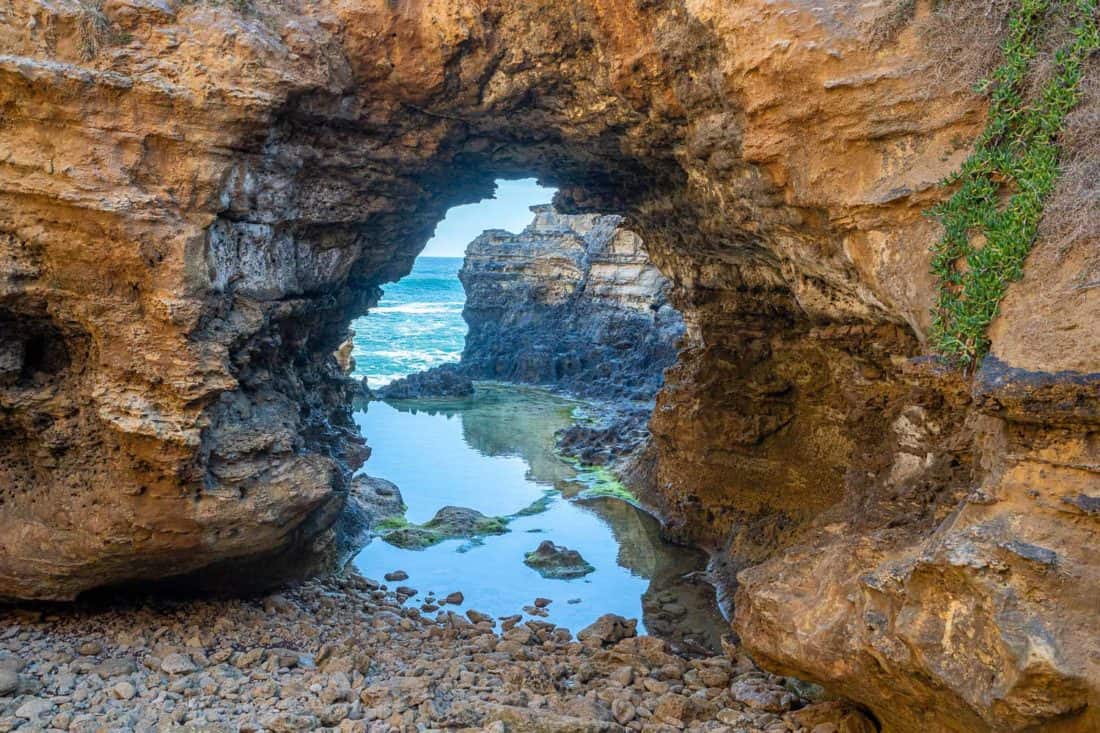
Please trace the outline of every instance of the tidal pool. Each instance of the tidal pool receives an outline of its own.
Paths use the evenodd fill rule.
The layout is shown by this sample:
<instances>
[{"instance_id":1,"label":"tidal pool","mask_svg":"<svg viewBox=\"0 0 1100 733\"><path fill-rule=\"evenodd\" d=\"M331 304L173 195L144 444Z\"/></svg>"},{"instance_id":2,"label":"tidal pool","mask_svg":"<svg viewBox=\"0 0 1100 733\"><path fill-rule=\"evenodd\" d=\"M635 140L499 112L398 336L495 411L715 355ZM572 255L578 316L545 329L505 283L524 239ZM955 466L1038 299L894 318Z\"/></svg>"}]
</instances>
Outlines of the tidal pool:
<instances>
[{"instance_id":1,"label":"tidal pool","mask_svg":"<svg viewBox=\"0 0 1100 733\"><path fill-rule=\"evenodd\" d=\"M470 607L497 617L520 613L538 597L551 599L546 620L576 632L607 612L639 619L639 628L693 648L716 649L727 626L716 606L713 589L698 577L707 562L704 553L668 543L660 539L658 521L628 502L614 497L590 496L596 473L575 466L554 453L554 432L571 424L580 404L538 389L480 382L471 398L373 402L355 417L373 452L365 471L398 484L407 507L407 520L422 524L447 505L473 508L489 516L509 517L507 533L473 540L449 540L425 549L400 549L377 537L353 560L362 574L380 581L385 573L401 568L411 576L403 583L420 591L409 603L421 604L430 591L439 599L456 590L465 594L463 606L443 606L458 613ZM596 571L576 580L547 579L523 563L525 555L547 539L580 552Z\"/></svg>"}]
</instances>

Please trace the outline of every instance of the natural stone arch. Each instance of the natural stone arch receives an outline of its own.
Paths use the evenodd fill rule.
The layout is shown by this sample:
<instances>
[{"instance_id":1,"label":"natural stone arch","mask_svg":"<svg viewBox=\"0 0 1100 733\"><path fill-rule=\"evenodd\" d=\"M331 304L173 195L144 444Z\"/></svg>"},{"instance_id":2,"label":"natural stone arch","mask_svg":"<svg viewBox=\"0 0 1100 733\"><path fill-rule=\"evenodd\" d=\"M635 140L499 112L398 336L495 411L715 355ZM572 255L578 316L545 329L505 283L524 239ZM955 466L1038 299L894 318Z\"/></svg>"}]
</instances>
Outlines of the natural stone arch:
<instances>
[{"instance_id":1,"label":"natural stone arch","mask_svg":"<svg viewBox=\"0 0 1100 733\"><path fill-rule=\"evenodd\" d=\"M1088 656L1087 597L1034 570L1033 534L1007 523L1012 512L1034 512L1088 579L1097 571L1071 548L1089 547L1090 525L1059 522L1053 510L1028 504L1006 474L1035 475L1026 444L1056 445L1067 458L1064 474L1086 471L1096 447L1075 428L1043 433L1043 420L1076 427L1078 417L1039 412L1039 428L997 423L986 489L1003 502L988 509L957 503L973 484L974 448L966 387L907 357L918 354L932 294L926 258L934 227L920 213L963 153L950 140L971 138L981 125L981 103L963 79L930 76L928 52L912 29L874 48L863 30L877 11L850 3L814 8L798 4L434 2L258 6L247 14L199 5L176 9L107 2L101 12L132 39L88 57L84 8L15 5L14 22L0 30L0 96L9 155L0 179L0 295L6 304L44 298L61 335L88 333L88 354L65 405L12 403L21 421L75 414L76 429L61 445L35 447L40 461L54 461L33 506L14 502L0 513L0 595L59 598L105 583L201 571L206 578L309 545L334 520L350 473L366 454L349 420L347 391L330 358L352 316L368 307L379 285L402 275L446 207L484 196L493 178L535 173L562 188L560 206L625 214L674 285L691 337L655 418L658 494L683 535L727 549L732 569L773 557L742 576L737 625L762 662L820 681L868 705L890 727L964 730L1027 725L1076 714L1096 695L1096 660ZM949 601L997 632L947 639L937 607ZM75 482L94 510L59 514ZM1009 579L992 578L979 567L991 558L1009 568ZM1053 609L1072 608L1072 623L1051 622Z\"/></svg>"}]
</instances>

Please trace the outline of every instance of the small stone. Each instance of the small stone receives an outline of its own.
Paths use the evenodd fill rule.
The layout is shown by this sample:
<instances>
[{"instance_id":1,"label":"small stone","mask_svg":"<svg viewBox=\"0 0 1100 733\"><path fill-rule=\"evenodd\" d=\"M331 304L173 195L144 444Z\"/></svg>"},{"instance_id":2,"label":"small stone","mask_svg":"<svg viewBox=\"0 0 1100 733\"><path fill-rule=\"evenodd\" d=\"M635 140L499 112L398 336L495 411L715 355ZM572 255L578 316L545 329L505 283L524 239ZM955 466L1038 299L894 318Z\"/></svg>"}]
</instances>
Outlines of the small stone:
<instances>
[{"instance_id":1,"label":"small stone","mask_svg":"<svg viewBox=\"0 0 1100 733\"><path fill-rule=\"evenodd\" d=\"M605 614L597 619L594 623L577 633L577 638L587 646L599 647L612 645L623 639L636 636L637 619L629 619L613 614Z\"/></svg>"},{"instance_id":2,"label":"small stone","mask_svg":"<svg viewBox=\"0 0 1100 733\"><path fill-rule=\"evenodd\" d=\"M547 598L539 597L534 600L534 606L538 608L545 608L551 604L552 600Z\"/></svg>"},{"instance_id":3,"label":"small stone","mask_svg":"<svg viewBox=\"0 0 1100 733\"><path fill-rule=\"evenodd\" d=\"M408 573L402 570L397 570L385 574L383 578L387 581L394 582L407 580L409 577Z\"/></svg>"},{"instance_id":4,"label":"small stone","mask_svg":"<svg viewBox=\"0 0 1100 733\"><path fill-rule=\"evenodd\" d=\"M407 586L400 586L395 589L395 592L399 595L410 597L417 595L418 590Z\"/></svg>"},{"instance_id":5,"label":"small stone","mask_svg":"<svg viewBox=\"0 0 1100 733\"><path fill-rule=\"evenodd\" d=\"M291 669L299 666L301 662L301 656L299 652L295 650L283 648L271 648L267 650L267 660L274 660L277 667Z\"/></svg>"},{"instance_id":6,"label":"small stone","mask_svg":"<svg viewBox=\"0 0 1100 733\"><path fill-rule=\"evenodd\" d=\"M743 703L753 709L775 713L788 712L797 701L797 697L788 691L768 684L764 679L757 677L746 677L733 683L730 688L730 693L734 700Z\"/></svg>"},{"instance_id":7,"label":"small stone","mask_svg":"<svg viewBox=\"0 0 1100 733\"><path fill-rule=\"evenodd\" d=\"M33 721L37 721L44 713L52 711L55 706L50 701L40 698L31 698L18 707L15 712L15 717L24 718Z\"/></svg>"},{"instance_id":8,"label":"small stone","mask_svg":"<svg viewBox=\"0 0 1100 733\"><path fill-rule=\"evenodd\" d=\"M608 678L623 687L630 686L634 679L634 671L632 667L628 665L624 665L616 668L608 676Z\"/></svg>"},{"instance_id":9,"label":"small stone","mask_svg":"<svg viewBox=\"0 0 1100 733\"><path fill-rule=\"evenodd\" d=\"M621 725L625 725L631 721L636 717L636 709L634 705L627 700L622 698L617 698L612 701L611 708L612 713L616 721Z\"/></svg>"},{"instance_id":10,"label":"small stone","mask_svg":"<svg viewBox=\"0 0 1100 733\"><path fill-rule=\"evenodd\" d=\"M239 669L245 669L253 666L258 663L263 656L264 650L260 648L255 648L240 654L233 663Z\"/></svg>"},{"instance_id":11,"label":"small stone","mask_svg":"<svg viewBox=\"0 0 1100 733\"><path fill-rule=\"evenodd\" d=\"M86 656L95 656L100 654L103 650L102 644L97 641L87 641L79 645L78 650L79 654Z\"/></svg>"},{"instance_id":12,"label":"small stone","mask_svg":"<svg viewBox=\"0 0 1100 733\"><path fill-rule=\"evenodd\" d=\"M700 681L707 687L724 688L729 684L729 673L724 669L712 667L703 667L699 672Z\"/></svg>"},{"instance_id":13,"label":"small stone","mask_svg":"<svg viewBox=\"0 0 1100 733\"><path fill-rule=\"evenodd\" d=\"M464 597L463 593L459 592L452 592L446 596L443 600L448 604L455 605L461 605L464 601Z\"/></svg>"},{"instance_id":14,"label":"small stone","mask_svg":"<svg viewBox=\"0 0 1100 733\"><path fill-rule=\"evenodd\" d=\"M112 658L94 666L91 671L106 679L113 677L132 675L136 670L136 666L132 660L121 658Z\"/></svg>"},{"instance_id":15,"label":"small stone","mask_svg":"<svg viewBox=\"0 0 1100 733\"><path fill-rule=\"evenodd\" d=\"M164 657L161 663L161 671L167 674L174 675L184 675L193 673L198 669L192 660L186 655L179 653L171 653Z\"/></svg>"},{"instance_id":16,"label":"small stone","mask_svg":"<svg viewBox=\"0 0 1100 733\"><path fill-rule=\"evenodd\" d=\"M111 688L111 695L117 699L124 700L131 700L136 694L136 688L129 682L123 681L118 683Z\"/></svg>"},{"instance_id":17,"label":"small stone","mask_svg":"<svg viewBox=\"0 0 1100 733\"><path fill-rule=\"evenodd\" d=\"M18 691L20 684L19 676L17 672L11 669L0 668L0 697L14 696Z\"/></svg>"},{"instance_id":18,"label":"small stone","mask_svg":"<svg viewBox=\"0 0 1100 733\"><path fill-rule=\"evenodd\" d=\"M489 623L491 626L495 626L495 622L491 616L472 609L468 609L466 613L467 617L475 624L485 622Z\"/></svg>"}]
</instances>

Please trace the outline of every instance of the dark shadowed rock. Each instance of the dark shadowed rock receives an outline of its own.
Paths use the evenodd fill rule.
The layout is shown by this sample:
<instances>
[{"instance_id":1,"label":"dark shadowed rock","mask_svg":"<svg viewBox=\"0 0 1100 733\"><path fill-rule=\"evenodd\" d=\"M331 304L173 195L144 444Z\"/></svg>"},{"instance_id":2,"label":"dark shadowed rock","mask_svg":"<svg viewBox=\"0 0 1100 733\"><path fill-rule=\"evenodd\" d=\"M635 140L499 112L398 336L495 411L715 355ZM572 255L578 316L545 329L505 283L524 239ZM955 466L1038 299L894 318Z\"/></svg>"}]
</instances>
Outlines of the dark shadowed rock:
<instances>
[{"instance_id":1,"label":"dark shadowed rock","mask_svg":"<svg viewBox=\"0 0 1100 733\"><path fill-rule=\"evenodd\" d=\"M416 373L395 381L374 391L374 397L382 399L407 399L437 397L464 397L472 395L474 390L472 381L462 373L457 364L445 364L422 372Z\"/></svg>"},{"instance_id":2,"label":"dark shadowed rock","mask_svg":"<svg viewBox=\"0 0 1100 733\"><path fill-rule=\"evenodd\" d=\"M549 205L531 207L536 217L520 234L488 229L469 245L460 276L467 294L463 315L469 326L462 362L464 372L474 378L543 384L592 398L651 400L662 383L662 372L676 360L677 342L684 331L682 316L667 303L668 282L650 261L640 236L620 226L621 216L563 215Z\"/></svg>"}]
</instances>

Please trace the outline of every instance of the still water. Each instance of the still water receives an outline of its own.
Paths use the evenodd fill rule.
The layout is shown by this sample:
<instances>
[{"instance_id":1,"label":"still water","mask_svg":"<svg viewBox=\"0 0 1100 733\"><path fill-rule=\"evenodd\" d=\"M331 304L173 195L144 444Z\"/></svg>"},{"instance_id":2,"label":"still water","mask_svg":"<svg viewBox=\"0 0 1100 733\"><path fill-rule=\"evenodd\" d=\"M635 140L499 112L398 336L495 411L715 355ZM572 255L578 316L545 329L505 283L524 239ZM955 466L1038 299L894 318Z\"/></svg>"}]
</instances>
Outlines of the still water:
<instances>
[{"instance_id":1,"label":"still water","mask_svg":"<svg viewBox=\"0 0 1100 733\"><path fill-rule=\"evenodd\" d=\"M354 561L364 575L380 580L385 573L401 568L411 576L404 583L421 591L410 603L420 603L431 590L439 599L456 590L465 594L465 605L444 607L459 612L470 607L497 617L519 613L537 597L552 599L547 620L576 632L607 612L639 619L639 630L674 637L688 645L714 649L727 627L715 605L713 590L697 577L707 561L702 553L663 542L655 520L625 500L607 497L585 498L588 475L554 453L554 432L571 424L579 404L542 390L511 385L479 384L473 398L372 403L355 417L373 452L366 471L397 484L408 507L407 520L418 524L429 520L443 505L469 507L490 516L510 517L508 533L471 540L450 540L426 549L402 549L375 538ZM547 579L523 563L524 555L546 539L578 551L596 570L577 580Z\"/></svg>"}]
</instances>

